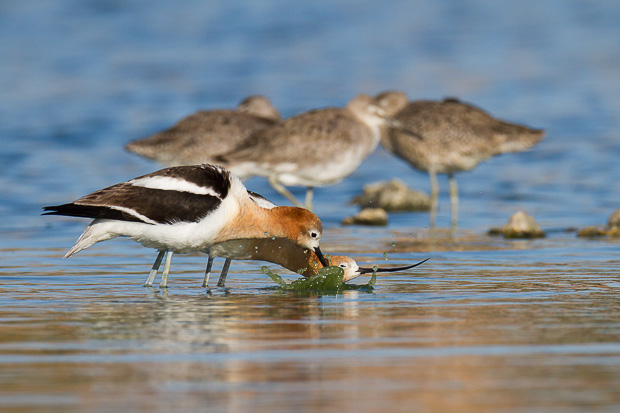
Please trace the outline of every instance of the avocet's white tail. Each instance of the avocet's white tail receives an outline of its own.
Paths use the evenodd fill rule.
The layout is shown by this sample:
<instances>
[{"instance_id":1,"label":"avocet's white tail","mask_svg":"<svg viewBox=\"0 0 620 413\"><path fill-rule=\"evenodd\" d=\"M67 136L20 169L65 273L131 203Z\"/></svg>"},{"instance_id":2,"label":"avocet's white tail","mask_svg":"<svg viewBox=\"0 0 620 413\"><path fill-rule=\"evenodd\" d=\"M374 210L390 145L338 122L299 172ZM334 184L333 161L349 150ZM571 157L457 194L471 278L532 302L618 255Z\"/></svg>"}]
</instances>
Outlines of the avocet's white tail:
<instances>
[{"instance_id":1,"label":"avocet's white tail","mask_svg":"<svg viewBox=\"0 0 620 413\"><path fill-rule=\"evenodd\" d=\"M76 242L74 246L67 252L63 258L68 258L73 255L99 242L111 239L116 237L118 235L110 234L107 230L102 227L102 225L96 221L91 222Z\"/></svg>"}]
</instances>

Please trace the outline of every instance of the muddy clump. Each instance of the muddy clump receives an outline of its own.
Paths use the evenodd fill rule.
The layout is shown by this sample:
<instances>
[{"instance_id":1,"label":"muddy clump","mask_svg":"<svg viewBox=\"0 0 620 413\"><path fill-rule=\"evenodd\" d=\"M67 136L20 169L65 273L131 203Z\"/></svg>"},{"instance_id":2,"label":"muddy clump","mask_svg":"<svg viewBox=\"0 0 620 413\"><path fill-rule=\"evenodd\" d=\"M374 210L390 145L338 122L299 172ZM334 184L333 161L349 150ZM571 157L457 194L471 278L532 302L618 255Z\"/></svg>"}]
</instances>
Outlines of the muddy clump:
<instances>
[{"instance_id":1,"label":"muddy clump","mask_svg":"<svg viewBox=\"0 0 620 413\"><path fill-rule=\"evenodd\" d=\"M577 231L577 235L580 237L595 237L606 236L615 238L620 237L620 208L612 213L607 222L607 226L603 227L599 226L592 226L583 228Z\"/></svg>"}]
</instances>

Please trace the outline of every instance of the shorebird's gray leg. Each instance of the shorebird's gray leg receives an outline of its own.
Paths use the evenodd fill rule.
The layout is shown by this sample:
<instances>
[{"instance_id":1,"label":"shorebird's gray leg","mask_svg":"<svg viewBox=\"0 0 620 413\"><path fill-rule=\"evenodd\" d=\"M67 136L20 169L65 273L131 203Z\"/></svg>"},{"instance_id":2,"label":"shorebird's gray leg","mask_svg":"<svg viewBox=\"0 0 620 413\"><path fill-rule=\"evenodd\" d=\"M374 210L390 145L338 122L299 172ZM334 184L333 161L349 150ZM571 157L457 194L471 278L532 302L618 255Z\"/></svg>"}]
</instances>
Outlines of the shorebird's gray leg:
<instances>
[{"instance_id":1,"label":"shorebird's gray leg","mask_svg":"<svg viewBox=\"0 0 620 413\"><path fill-rule=\"evenodd\" d=\"M296 206L303 208L304 206L293 196L291 192L286 189L278 180L276 176L273 175L268 178L268 180L271 186L278 192L285 197Z\"/></svg>"},{"instance_id":2,"label":"shorebird's gray leg","mask_svg":"<svg viewBox=\"0 0 620 413\"><path fill-rule=\"evenodd\" d=\"M226 260L222 269L217 285L219 287L223 287L225 286L225 282L229 268L231 263L231 259L230 258L226 258Z\"/></svg>"},{"instance_id":3,"label":"shorebird's gray leg","mask_svg":"<svg viewBox=\"0 0 620 413\"><path fill-rule=\"evenodd\" d=\"M438 201L439 189L437 181L437 173L433 170L429 170L429 174L431 186L431 200L430 223L430 227L434 228L436 224L436 218L438 207Z\"/></svg>"},{"instance_id":4,"label":"shorebird's gray leg","mask_svg":"<svg viewBox=\"0 0 620 413\"><path fill-rule=\"evenodd\" d=\"M312 211L313 191L314 188L310 186L307 188L305 200L305 208L311 211Z\"/></svg>"},{"instance_id":5,"label":"shorebird's gray leg","mask_svg":"<svg viewBox=\"0 0 620 413\"><path fill-rule=\"evenodd\" d=\"M172 255L173 255L173 251L169 250L167 251L166 260L164 266L164 268L161 279L159 285L160 288L167 288L167 284L170 267Z\"/></svg>"},{"instance_id":6,"label":"shorebird's gray leg","mask_svg":"<svg viewBox=\"0 0 620 413\"><path fill-rule=\"evenodd\" d=\"M161 264L161 262L166 251L165 250L161 250L158 254L150 272L144 284L145 287L151 287L158 272L158 270Z\"/></svg>"},{"instance_id":7,"label":"shorebird's gray leg","mask_svg":"<svg viewBox=\"0 0 620 413\"><path fill-rule=\"evenodd\" d=\"M456 229L458 222L458 188L456 180L453 173L448 174L449 179L450 191L451 218L452 229Z\"/></svg>"},{"instance_id":8,"label":"shorebird's gray leg","mask_svg":"<svg viewBox=\"0 0 620 413\"><path fill-rule=\"evenodd\" d=\"M204 287L208 287L208 284L211 272L214 259L213 257L209 256L207 266L205 271L205 275L204 280L202 286Z\"/></svg>"}]
</instances>

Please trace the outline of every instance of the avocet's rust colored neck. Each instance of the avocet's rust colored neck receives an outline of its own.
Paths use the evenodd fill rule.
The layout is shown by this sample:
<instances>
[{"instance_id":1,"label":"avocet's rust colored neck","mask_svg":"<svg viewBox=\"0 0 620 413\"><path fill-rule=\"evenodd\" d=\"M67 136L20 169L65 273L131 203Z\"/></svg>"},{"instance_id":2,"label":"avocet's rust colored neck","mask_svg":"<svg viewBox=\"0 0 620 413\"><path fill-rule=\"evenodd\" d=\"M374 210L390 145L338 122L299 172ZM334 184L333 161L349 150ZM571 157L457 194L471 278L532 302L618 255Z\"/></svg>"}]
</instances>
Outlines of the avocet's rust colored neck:
<instances>
[{"instance_id":1,"label":"avocet's rust colored neck","mask_svg":"<svg viewBox=\"0 0 620 413\"><path fill-rule=\"evenodd\" d=\"M242 206L234 221L219 234L214 244L234 239L242 239L283 238L288 239L292 242L300 242L303 235L309 234L312 230L316 230L319 238L322 231L321 223L317 216L305 209L285 206L266 209L249 202Z\"/></svg>"},{"instance_id":2,"label":"avocet's rust colored neck","mask_svg":"<svg viewBox=\"0 0 620 413\"><path fill-rule=\"evenodd\" d=\"M303 247L291 241L287 238L269 238L257 239L240 239L230 240L210 247L207 252L212 256L220 256L235 259L266 261L276 264L307 277L316 274L322 266L319 261L314 251Z\"/></svg>"},{"instance_id":3,"label":"avocet's rust colored neck","mask_svg":"<svg viewBox=\"0 0 620 413\"><path fill-rule=\"evenodd\" d=\"M308 277L317 274L319 269L323 267L314 251L302 248L301 249L296 245L288 250L286 256L282 257L282 262L278 263L280 265L303 276Z\"/></svg>"}]
</instances>

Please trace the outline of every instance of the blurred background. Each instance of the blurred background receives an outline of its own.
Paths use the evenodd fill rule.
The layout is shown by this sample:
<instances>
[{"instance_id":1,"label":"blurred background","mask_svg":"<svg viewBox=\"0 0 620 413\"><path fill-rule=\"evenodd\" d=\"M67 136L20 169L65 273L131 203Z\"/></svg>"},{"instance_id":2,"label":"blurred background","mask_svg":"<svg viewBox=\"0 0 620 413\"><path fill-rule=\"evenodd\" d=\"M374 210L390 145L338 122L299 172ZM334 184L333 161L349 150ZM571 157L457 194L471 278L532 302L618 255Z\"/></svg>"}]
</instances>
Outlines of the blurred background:
<instances>
[{"instance_id":1,"label":"blurred background","mask_svg":"<svg viewBox=\"0 0 620 413\"><path fill-rule=\"evenodd\" d=\"M0 127L1 209L3 230L26 229L41 225L40 206L69 201L99 188L159 169L160 165L125 152L122 146L131 140L147 136L200 109L233 108L248 94L265 94L286 117L317 107L342 106L356 94L395 89L406 91L411 99L457 97L482 107L497 117L548 130L546 140L529 152L497 157L458 177L462 196L460 227L480 229L499 224L519 208L525 209L549 228L601 223L619 204L618 124L620 117L620 5L614 1L422 1L209 2L186 0L176 2L131 0L27 1L0 1ZM317 190L316 207L321 218L333 226L355 209L345 203L367 182L399 176L414 188L429 191L428 177L379 149L352 177L338 185ZM260 178L250 180L247 186L278 203L286 203ZM426 214L393 217L393 225L424 226L428 221ZM441 180L442 197L439 226L448 223L447 181ZM339 156L326 150L326 156Z\"/></svg>"}]
</instances>

